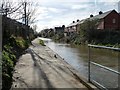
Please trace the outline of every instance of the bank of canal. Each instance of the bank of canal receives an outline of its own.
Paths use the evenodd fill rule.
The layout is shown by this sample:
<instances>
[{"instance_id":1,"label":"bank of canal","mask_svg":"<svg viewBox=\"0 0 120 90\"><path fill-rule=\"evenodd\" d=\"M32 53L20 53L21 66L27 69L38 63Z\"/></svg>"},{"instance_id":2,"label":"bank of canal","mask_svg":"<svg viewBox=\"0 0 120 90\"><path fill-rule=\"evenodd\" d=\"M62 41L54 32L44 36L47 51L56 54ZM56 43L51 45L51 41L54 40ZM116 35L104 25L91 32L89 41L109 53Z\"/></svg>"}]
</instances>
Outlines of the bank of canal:
<instances>
[{"instance_id":1,"label":"bank of canal","mask_svg":"<svg viewBox=\"0 0 120 90\"><path fill-rule=\"evenodd\" d=\"M63 58L64 58L64 60L74 67L78 72L80 72L81 75L87 79L88 77L88 47L83 45L77 46L66 44L60 43L56 43L51 40L52 39L43 38L39 38L43 40L44 40L45 44L50 48L57 53ZM102 49L93 49L95 48L91 49L91 60L102 65L104 65L114 70L118 71L118 52L111 51ZM94 67L93 65L91 72L92 70L91 77L91 78L95 80L108 88L114 88L118 87L118 75L112 73L104 70L100 68Z\"/></svg>"},{"instance_id":2,"label":"bank of canal","mask_svg":"<svg viewBox=\"0 0 120 90\"><path fill-rule=\"evenodd\" d=\"M13 80L11 90L14 89L20 88L23 89L46 89L53 88L51 89L64 88L72 88L76 90L79 88L81 89L90 90L97 89L96 87L89 83L81 77L79 73L70 65L63 60L63 58L62 58L58 55L52 50L49 47L40 45L39 43L39 39L37 37L36 39L32 41L32 45L27 49L25 53L21 56L16 64L15 69L14 67Z\"/></svg>"}]
</instances>

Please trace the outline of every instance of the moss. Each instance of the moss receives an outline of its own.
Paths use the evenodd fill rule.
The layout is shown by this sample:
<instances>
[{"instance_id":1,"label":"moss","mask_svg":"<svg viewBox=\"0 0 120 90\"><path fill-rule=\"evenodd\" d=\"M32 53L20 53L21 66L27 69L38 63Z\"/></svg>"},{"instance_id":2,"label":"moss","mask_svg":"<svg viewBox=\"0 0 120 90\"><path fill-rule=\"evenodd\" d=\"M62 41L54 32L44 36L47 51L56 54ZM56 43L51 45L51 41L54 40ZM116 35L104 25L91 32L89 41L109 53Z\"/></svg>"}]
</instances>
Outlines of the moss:
<instances>
[{"instance_id":1,"label":"moss","mask_svg":"<svg viewBox=\"0 0 120 90\"><path fill-rule=\"evenodd\" d=\"M44 41L40 39L39 42L40 45L45 46L46 46L44 43Z\"/></svg>"}]
</instances>

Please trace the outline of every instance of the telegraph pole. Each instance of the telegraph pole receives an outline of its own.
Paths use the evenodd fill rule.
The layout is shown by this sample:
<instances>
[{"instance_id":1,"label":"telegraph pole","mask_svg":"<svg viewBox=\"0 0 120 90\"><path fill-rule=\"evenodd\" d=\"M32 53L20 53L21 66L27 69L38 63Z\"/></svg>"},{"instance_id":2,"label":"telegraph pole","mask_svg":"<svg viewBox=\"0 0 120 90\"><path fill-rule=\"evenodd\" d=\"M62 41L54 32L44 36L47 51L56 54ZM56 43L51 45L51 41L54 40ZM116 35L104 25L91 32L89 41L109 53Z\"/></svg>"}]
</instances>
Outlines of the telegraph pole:
<instances>
[{"instance_id":1,"label":"telegraph pole","mask_svg":"<svg viewBox=\"0 0 120 90\"><path fill-rule=\"evenodd\" d=\"M26 11L27 3L25 0L24 5L24 16L26 28L25 35L26 35L26 39L30 42L29 37L29 31L28 20L28 16Z\"/></svg>"},{"instance_id":2,"label":"telegraph pole","mask_svg":"<svg viewBox=\"0 0 120 90\"><path fill-rule=\"evenodd\" d=\"M24 15L25 23L26 26L27 24L27 19L26 10L27 2L24 2L24 13L25 17Z\"/></svg>"},{"instance_id":3,"label":"telegraph pole","mask_svg":"<svg viewBox=\"0 0 120 90\"><path fill-rule=\"evenodd\" d=\"M26 10L27 4L26 0L23 4L24 14L24 18L25 30L25 38L27 39L28 34L27 36L27 28L28 30L27 26L28 28L27 23L27 15L25 14L27 14Z\"/></svg>"}]
</instances>

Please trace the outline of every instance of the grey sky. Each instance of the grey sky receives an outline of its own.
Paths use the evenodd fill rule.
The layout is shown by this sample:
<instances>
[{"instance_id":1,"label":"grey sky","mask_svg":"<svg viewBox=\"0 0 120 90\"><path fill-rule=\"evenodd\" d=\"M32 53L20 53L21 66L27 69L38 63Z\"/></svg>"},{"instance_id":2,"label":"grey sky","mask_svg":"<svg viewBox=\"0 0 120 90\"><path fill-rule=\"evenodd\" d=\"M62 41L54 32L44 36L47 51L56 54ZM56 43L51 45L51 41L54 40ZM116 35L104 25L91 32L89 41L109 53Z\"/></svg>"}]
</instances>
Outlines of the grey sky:
<instances>
[{"instance_id":1,"label":"grey sky","mask_svg":"<svg viewBox=\"0 0 120 90\"><path fill-rule=\"evenodd\" d=\"M99 11L103 11L103 12L114 9L117 11L118 11L118 1L120 0L110 0L105 2L105 0L33 0L35 1L31 0L32 1L28 0L29 1L34 3L34 2L38 4L34 6L37 8L37 13L39 13L39 15L37 17L38 21L36 22L37 26L37 31L39 31L46 28L53 28L55 26L60 26L64 24L66 26L72 22L72 21L76 21L77 19L82 20L80 19L88 18L90 15L91 14L95 15L98 14ZM12 0L15 1L17 0Z\"/></svg>"}]
</instances>

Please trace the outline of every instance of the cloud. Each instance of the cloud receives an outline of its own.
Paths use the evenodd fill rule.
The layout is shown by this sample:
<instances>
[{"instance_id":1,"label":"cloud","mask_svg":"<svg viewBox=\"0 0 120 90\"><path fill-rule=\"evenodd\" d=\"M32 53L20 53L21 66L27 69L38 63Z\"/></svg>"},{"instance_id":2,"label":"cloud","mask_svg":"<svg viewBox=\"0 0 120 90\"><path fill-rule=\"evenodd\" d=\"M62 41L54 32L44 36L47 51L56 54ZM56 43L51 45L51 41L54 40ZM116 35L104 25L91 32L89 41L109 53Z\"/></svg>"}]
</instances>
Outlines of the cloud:
<instances>
[{"instance_id":1,"label":"cloud","mask_svg":"<svg viewBox=\"0 0 120 90\"><path fill-rule=\"evenodd\" d=\"M117 11L118 8L117 5L118 7L117 2L97 2L95 6L95 10L96 14L100 11L106 12L106 11L115 9Z\"/></svg>"},{"instance_id":2,"label":"cloud","mask_svg":"<svg viewBox=\"0 0 120 90\"><path fill-rule=\"evenodd\" d=\"M89 6L86 4L82 5L78 4L79 5L72 5L71 7L72 9L76 9L87 8Z\"/></svg>"},{"instance_id":3,"label":"cloud","mask_svg":"<svg viewBox=\"0 0 120 90\"><path fill-rule=\"evenodd\" d=\"M59 26L63 25L63 24L67 26L69 24L74 20L75 22L78 18L79 20L83 19L88 18L90 14L97 15L99 11L103 11L104 12L112 9L116 9L117 5L117 2L120 0L111 0L107 1L103 0L33 0L35 1L31 0L26 0L28 1L32 3L32 2L35 3L33 7L36 7L37 11L38 14L36 15L38 20L40 21L36 22L38 29L38 31L42 30L44 28L50 28L55 26ZM17 0L12 0L15 1Z\"/></svg>"},{"instance_id":4,"label":"cloud","mask_svg":"<svg viewBox=\"0 0 120 90\"><path fill-rule=\"evenodd\" d=\"M53 2L51 3L56 2L58 3L63 2L91 2L91 0L73 0L75 1L71 0L35 0L38 2L44 3L48 2L46 3L50 3ZM31 1L32 1L33 0L31 0ZM95 0L93 0L93 1L94 1Z\"/></svg>"},{"instance_id":5,"label":"cloud","mask_svg":"<svg viewBox=\"0 0 120 90\"><path fill-rule=\"evenodd\" d=\"M37 23L41 26L39 26L39 30L48 26L49 28L53 28L55 26L60 26L65 25L65 26L69 25L74 19L76 22L77 19L81 19L79 20L86 18L88 18L90 14L90 11L89 13L87 9L83 11L82 10L78 11L77 12L73 10L72 12L72 9L70 13L70 9L66 10L66 12L64 12L59 15L56 16L54 15L50 17L52 18L48 19L43 18L43 20ZM42 27L41 25L42 23Z\"/></svg>"},{"instance_id":6,"label":"cloud","mask_svg":"<svg viewBox=\"0 0 120 90\"><path fill-rule=\"evenodd\" d=\"M105 0L107 1L103 0L97 0L97 2L118 2L120 0Z\"/></svg>"},{"instance_id":7,"label":"cloud","mask_svg":"<svg viewBox=\"0 0 120 90\"><path fill-rule=\"evenodd\" d=\"M66 10L61 8L56 8L50 7L49 6L48 11L55 13L60 13Z\"/></svg>"},{"instance_id":8,"label":"cloud","mask_svg":"<svg viewBox=\"0 0 120 90\"><path fill-rule=\"evenodd\" d=\"M54 6L55 5L48 7L44 8L40 8L43 9L44 13L43 11L43 15L38 16L42 18L41 19L39 23L38 21L38 26L39 30L46 27L52 28L51 27L53 28L55 26L60 26L64 24L65 26L69 25L74 19L76 21L77 19L81 19L79 20L86 18L88 18L91 12L89 12L94 10L93 7L91 7L92 4L86 3L85 2L83 8L84 6L84 10L80 8L83 7L80 5L83 5L83 3L79 2L81 3L72 3L68 2L70 3L65 3L61 5L60 4L58 8L58 4ZM47 10L47 15L44 14L45 10ZM49 17L49 15L52 17L48 18L45 17ZM91 6L89 7L91 8L86 8L88 7Z\"/></svg>"}]
</instances>

